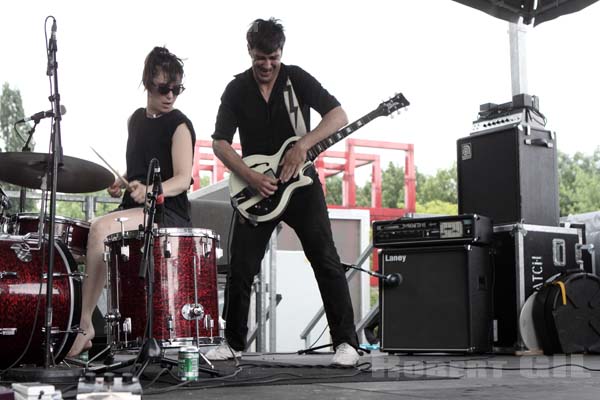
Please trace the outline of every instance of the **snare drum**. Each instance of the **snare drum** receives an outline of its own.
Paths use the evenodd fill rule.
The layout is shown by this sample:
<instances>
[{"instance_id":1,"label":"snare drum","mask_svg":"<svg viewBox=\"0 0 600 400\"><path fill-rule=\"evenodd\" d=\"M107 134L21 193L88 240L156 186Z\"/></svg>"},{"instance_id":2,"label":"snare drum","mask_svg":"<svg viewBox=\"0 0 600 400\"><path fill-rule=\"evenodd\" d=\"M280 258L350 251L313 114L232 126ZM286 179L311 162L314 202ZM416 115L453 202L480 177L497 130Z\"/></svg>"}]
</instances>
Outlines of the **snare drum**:
<instances>
[{"instance_id":1,"label":"snare drum","mask_svg":"<svg viewBox=\"0 0 600 400\"><path fill-rule=\"evenodd\" d=\"M21 236L0 235L0 256L2 260L0 271L0 302L2 309L0 316L0 368L10 367L25 350L19 364L44 365L45 337L44 328L46 319L47 255L48 251L47 244L39 250L30 249L38 242L24 240ZM70 349L76 335L70 331L79 325L81 309L81 289L80 276L77 272L77 265L64 244L60 241L55 241L55 259L53 272L52 303L53 314L52 319L52 353L57 364L62 360ZM35 313L39 301L37 320ZM31 335L31 343L27 347Z\"/></svg>"},{"instance_id":2,"label":"snare drum","mask_svg":"<svg viewBox=\"0 0 600 400\"><path fill-rule=\"evenodd\" d=\"M166 228L154 230L153 248L154 264L153 315L152 334L162 347L178 347L195 343L213 343L218 334L218 303L216 254L219 238L213 230L185 228ZM141 344L144 334L147 318L146 306L147 292L145 280L139 277L144 237L142 232L137 230L109 235L105 241L109 251L109 297L113 315L120 316L120 323L115 334L117 343L123 347L131 347Z\"/></svg>"},{"instance_id":3,"label":"snare drum","mask_svg":"<svg viewBox=\"0 0 600 400\"><path fill-rule=\"evenodd\" d=\"M78 219L55 216L55 237L61 239L68 247L77 262L83 262L86 253L88 236L90 228L90 223ZM28 233L37 233L39 222L39 213L20 213L13 216L10 223L9 234L25 236ZM44 233L48 234L49 228L49 218L46 217L44 228Z\"/></svg>"}]
</instances>

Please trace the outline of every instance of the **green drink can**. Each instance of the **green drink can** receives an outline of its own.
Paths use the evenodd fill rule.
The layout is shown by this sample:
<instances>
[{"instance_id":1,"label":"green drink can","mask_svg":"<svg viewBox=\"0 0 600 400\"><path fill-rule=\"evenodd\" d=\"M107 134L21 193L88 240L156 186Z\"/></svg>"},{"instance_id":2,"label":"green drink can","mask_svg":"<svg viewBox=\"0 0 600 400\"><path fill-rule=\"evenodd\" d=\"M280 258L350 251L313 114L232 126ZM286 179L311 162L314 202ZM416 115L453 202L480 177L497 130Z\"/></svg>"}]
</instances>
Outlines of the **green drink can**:
<instances>
[{"instance_id":1,"label":"green drink can","mask_svg":"<svg viewBox=\"0 0 600 400\"><path fill-rule=\"evenodd\" d=\"M197 347L189 346L191 347L181 347L178 354L178 375L181 380L186 381L193 381L198 380L199 355L199 351Z\"/></svg>"}]
</instances>

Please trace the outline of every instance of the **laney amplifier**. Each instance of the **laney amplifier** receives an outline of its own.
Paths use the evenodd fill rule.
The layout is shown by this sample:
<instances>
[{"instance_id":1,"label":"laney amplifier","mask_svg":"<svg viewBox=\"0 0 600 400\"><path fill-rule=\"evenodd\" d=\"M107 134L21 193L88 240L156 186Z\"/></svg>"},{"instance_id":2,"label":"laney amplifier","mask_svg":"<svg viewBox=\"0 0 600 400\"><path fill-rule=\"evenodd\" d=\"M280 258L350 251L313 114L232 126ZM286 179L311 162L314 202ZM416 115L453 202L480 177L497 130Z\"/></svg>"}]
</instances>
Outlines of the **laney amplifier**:
<instances>
[{"instance_id":1,"label":"laney amplifier","mask_svg":"<svg viewBox=\"0 0 600 400\"><path fill-rule=\"evenodd\" d=\"M410 218L387 221L373 221L373 247L378 248L393 248L436 245L467 244L476 244L483 245L491 243L492 237L492 225L489 218L474 214L465 214L465 215L418 218Z\"/></svg>"},{"instance_id":2,"label":"laney amplifier","mask_svg":"<svg viewBox=\"0 0 600 400\"><path fill-rule=\"evenodd\" d=\"M384 275L399 274L402 278L401 284L395 287L380 285L381 334L381 350L388 352L455 352L474 353L489 352L492 347L492 274L489 248L466 245L454 245L381 250L379 257L381 271Z\"/></svg>"}]
</instances>

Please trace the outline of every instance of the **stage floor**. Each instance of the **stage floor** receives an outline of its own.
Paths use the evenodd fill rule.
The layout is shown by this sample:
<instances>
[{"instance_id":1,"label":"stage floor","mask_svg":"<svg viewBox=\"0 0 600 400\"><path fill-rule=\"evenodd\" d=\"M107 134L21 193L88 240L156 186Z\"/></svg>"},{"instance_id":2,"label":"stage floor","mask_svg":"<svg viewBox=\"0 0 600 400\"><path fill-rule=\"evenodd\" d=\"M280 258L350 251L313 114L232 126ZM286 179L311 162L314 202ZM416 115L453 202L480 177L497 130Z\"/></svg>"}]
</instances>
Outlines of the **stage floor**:
<instances>
[{"instance_id":1,"label":"stage floor","mask_svg":"<svg viewBox=\"0 0 600 400\"><path fill-rule=\"evenodd\" d=\"M389 355L385 353L374 352L361 356L361 363L371 363L371 373L376 378L388 377L391 381L347 382L342 383L328 382L272 385L262 384L233 387L216 387L205 389L192 389L182 388L177 391L150 395L152 387L145 392L144 399L172 399L176 397L188 399L200 399L209 397L213 400L220 399L309 399L313 400L328 399L466 399L542 399L547 400L562 399L598 399L600 395L600 355L513 356L499 355L458 356L454 355ZM262 355L248 352L242 359L243 363L260 362L302 364L311 366L328 364L332 354L293 355L285 354ZM407 374L415 379L396 381L401 374ZM348 372L353 370L340 370Z\"/></svg>"},{"instance_id":2,"label":"stage floor","mask_svg":"<svg viewBox=\"0 0 600 400\"><path fill-rule=\"evenodd\" d=\"M143 398L160 400L175 399L259 399L263 400L298 399L322 400L335 399L360 400L367 399L528 399L561 400L565 399L596 400L600 397L600 355L557 355L553 356L533 355L450 355L446 354L392 355L375 351L361 357L358 369L330 368L331 352L305 355L245 353L237 366L233 361L214 362L214 368L223 376L214 378L201 372L199 382L179 383L159 364L152 364L146 369L141 382L144 389ZM75 386L71 385L69 389L63 388L64 398L76 398ZM129 371L131 367L125 367L120 372ZM130 355L116 355L126 359ZM6 387L10 382L2 382ZM169 372L175 374L176 368Z\"/></svg>"}]
</instances>

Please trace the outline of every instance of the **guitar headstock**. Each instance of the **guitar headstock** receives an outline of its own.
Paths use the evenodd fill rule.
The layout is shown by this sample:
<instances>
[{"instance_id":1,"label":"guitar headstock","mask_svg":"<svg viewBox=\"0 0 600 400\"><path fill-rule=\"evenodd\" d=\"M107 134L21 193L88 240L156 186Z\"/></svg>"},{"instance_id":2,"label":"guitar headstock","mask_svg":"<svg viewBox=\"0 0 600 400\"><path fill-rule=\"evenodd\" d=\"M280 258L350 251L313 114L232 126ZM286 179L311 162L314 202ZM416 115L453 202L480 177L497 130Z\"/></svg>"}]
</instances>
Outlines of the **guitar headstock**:
<instances>
[{"instance_id":1,"label":"guitar headstock","mask_svg":"<svg viewBox=\"0 0 600 400\"><path fill-rule=\"evenodd\" d=\"M395 96L388 100L383 102L379 105L377 109L377 113L381 116L387 116L401 109L406 107L411 103L407 100L402 93L397 93Z\"/></svg>"}]
</instances>

